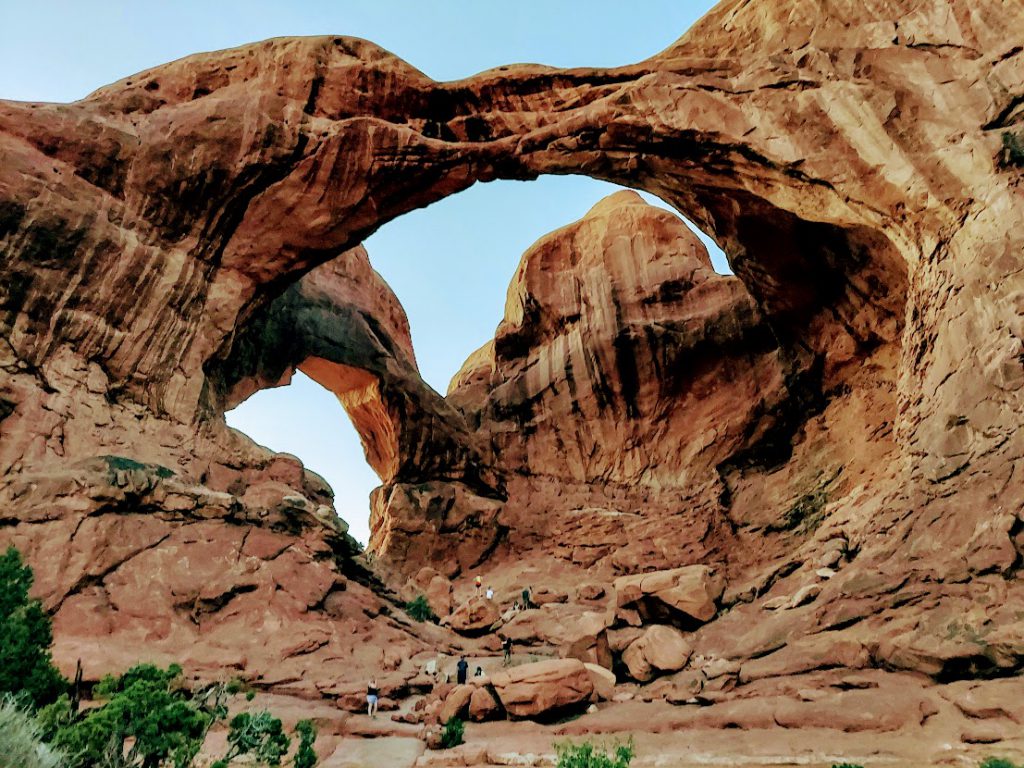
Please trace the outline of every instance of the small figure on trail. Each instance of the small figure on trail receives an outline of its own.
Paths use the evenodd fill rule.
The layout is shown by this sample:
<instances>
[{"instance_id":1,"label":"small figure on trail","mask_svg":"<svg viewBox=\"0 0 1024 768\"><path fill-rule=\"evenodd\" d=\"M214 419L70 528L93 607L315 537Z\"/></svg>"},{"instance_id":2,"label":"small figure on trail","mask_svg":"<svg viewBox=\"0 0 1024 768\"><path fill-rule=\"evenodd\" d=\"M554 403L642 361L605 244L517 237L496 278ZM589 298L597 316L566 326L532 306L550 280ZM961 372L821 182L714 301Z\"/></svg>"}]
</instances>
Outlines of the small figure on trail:
<instances>
[{"instance_id":1,"label":"small figure on trail","mask_svg":"<svg viewBox=\"0 0 1024 768\"><path fill-rule=\"evenodd\" d=\"M480 590L482 585L482 578L479 574L475 577L474 584L478 594Z\"/></svg>"},{"instance_id":2,"label":"small figure on trail","mask_svg":"<svg viewBox=\"0 0 1024 768\"><path fill-rule=\"evenodd\" d=\"M466 683L469 664L464 657L461 657L457 665L457 683L461 685Z\"/></svg>"},{"instance_id":3,"label":"small figure on trail","mask_svg":"<svg viewBox=\"0 0 1024 768\"><path fill-rule=\"evenodd\" d=\"M486 599L489 600L493 600L494 596L494 591L492 587L490 586L489 585L486 591Z\"/></svg>"},{"instance_id":4,"label":"small figure on trail","mask_svg":"<svg viewBox=\"0 0 1024 768\"><path fill-rule=\"evenodd\" d=\"M484 673L481 666L478 666L475 671L474 673L474 677L480 677L484 676Z\"/></svg>"},{"instance_id":5,"label":"small figure on trail","mask_svg":"<svg viewBox=\"0 0 1024 768\"><path fill-rule=\"evenodd\" d=\"M438 672L438 667L437 658L428 660L424 669L424 673L436 679Z\"/></svg>"},{"instance_id":6,"label":"small figure on trail","mask_svg":"<svg viewBox=\"0 0 1024 768\"><path fill-rule=\"evenodd\" d=\"M504 641L502 646L504 651L504 655L503 664L507 666L511 664L512 648L512 637L506 637Z\"/></svg>"},{"instance_id":7,"label":"small figure on trail","mask_svg":"<svg viewBox=\"0 0 1024 768\"><path fill-rule=\"evenodd\" d=\"M367 687L367 712L369 717L375 718L378 709L379 693L379 689L375 679L371 678Z\"/></svg>"},{"instance_id":8,"label":"small figure on trail","mask_svg":"<svg viewBox=\"0 0 1024 768\"><path fill-rule=\"evenodd\" d=\"M522 601L524 609L527 609L535 607L532 601L532 588L528 586L522 590Z\"/></svg>"}]
</instances>

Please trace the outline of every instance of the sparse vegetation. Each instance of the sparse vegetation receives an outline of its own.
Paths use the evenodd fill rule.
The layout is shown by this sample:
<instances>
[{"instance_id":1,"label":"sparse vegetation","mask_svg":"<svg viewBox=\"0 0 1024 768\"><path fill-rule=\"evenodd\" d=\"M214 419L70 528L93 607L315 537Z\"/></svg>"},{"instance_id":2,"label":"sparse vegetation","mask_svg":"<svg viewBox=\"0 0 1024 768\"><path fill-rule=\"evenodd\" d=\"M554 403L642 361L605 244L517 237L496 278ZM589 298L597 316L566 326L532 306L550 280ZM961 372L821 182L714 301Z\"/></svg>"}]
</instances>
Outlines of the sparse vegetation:
<instances>
[{"instance_id":1,"label":"sparse vegetation","mask_svg":"<svg viewBox=\"0 0 1024 768\"><path fill-rule=\"evenodd\" d=\"M770 525L767 530L774 532L785 531L792 531L802 528L812 530L819 525L824 515L824 509L828 502L828 493L824 488L820 488L799 498L784 514L781 521Z\"/></svg>"},{"instance_id":2,"label":"sparse vegetation","mask_svg":"<svg viewBox=\"0 0 1024 768\"><path fill-rule=\"evenodd\" d=\"M416 621L421 622L430 621L435 622L437 618L430 606L425 595L419 594L412 600L406 603L405 609L407 614Z\"/></svg>"},{"instance_id":3,"label":"sparse vegetation","mask_svg":"<svg viewBox=\"0 0 1024 768\"><path fill-rule=\"evenodd\" d=\"M838 764L833 764L831 768L862 768L864 767L858 764L848 763L840 763Z\"/></svg>"},{"instance_id":4,"label":"sparse vegetation","mask_svg":"<svg viewBox=\"0 0 1024 768\"><path fill-rule=\"evenodd\" d=\"M31 713L18 705L13 696L7 695L0 699L0 768L60 768L63 764L63 757L60 752L44 743L41 729Z\"/></svg>"},{"instance_id":5,"label":"sparse vegetation","mask_svg":"<svg viewBox=\"0 0 1024 768\"><path fill-rule=\"evenodd\" d=\"M53 702L67 687L67 683L52 663L49 649L52 642L51 620L39 601L30 599L28 594L33 582L32 570L23 564L21 554L13 547L9 547L0 557L0 693L13 694L21 701L34 708Z\"/></svg>"},{"instance_id":6,"label":"sparse vegetation","mask_svg":"<svg viewBox=\"0 0 1024 768\"><path fill-rule=\"evenodd\" d=\"M214 763L211 768L226 768L236 758L246 756L258 765L279 766L290 745L290 739L284 732L281 720L274 717L266 710L254 713L243 712L232 718L227 739L229 746L224 758Z\"/></svg>"},{"instance_id":7,"label":"sparse vegetation","mask_svg":"<svg viewBox=\"0 0 1024 768\"><path fill-rule=\"evenodd\" d=\"M1004 758L988 757L980 764L980 768L1021 768L1021 767L1009 760Z\"/></svg>"},{"instance_id":8,"label":"sparse vegetation","mask_svg":"<svg viewBox=\"0 0 1024 768\"><path fill-rule=\"evenodd\" d=\"M1010 131L1005 131L1002 135L1002 143L1003 147L1002 158L1004 164L1024 167L1024 134L1016 134Z\"/></svg>"},{"instance_id":9,"label":"sparse vegetation","mask_svg":"<svg viewBox=\"0 0 1024 768\"><path fill-rule=\"evenodd\" d=\"M441 745L443 749L449 749L464 743L464 722L460 719L456 717L451 717L445 724L441 733Z\"/></svg>"},{"instance_id":10,"label":"sparse vegetation","mask_svg":"<svg viewBox=\"0 0 1024 768\"><path fill-rule=\"evenodd\" d=\"M310 720L301 720L296 725L296 733L300 740L293 761L294 768L314 768L318 759L313 747L317 734L315 726Z\"/></svg>"},{"instance_id":11,"label":"sparse vegetation","mask_svg":"<svg viewBox=\"0 0 1024 768\"><path fill-rule=\"evenodd\" d=\"M558 758L557 768L628 768L635 754L635 748L632 739L625 742L614 743L606 747L587 741L576 743L570 741L555 744L555 751Z\"/></svg>"},{"instance_id":12,"label":"sparse vegetation","mask_svg":"<svg viewBox=\"0 0 1024 768\"><path fill-rule=\"evenodd\" d=\"M174 472L169 468L161 465L153 464L146 464L126 457L110 455L106 455L101 457L106 463L108 468L112 473L118 471L153 471L158 477L167 478L173 476Z\"/></svg>"}]
</instances>

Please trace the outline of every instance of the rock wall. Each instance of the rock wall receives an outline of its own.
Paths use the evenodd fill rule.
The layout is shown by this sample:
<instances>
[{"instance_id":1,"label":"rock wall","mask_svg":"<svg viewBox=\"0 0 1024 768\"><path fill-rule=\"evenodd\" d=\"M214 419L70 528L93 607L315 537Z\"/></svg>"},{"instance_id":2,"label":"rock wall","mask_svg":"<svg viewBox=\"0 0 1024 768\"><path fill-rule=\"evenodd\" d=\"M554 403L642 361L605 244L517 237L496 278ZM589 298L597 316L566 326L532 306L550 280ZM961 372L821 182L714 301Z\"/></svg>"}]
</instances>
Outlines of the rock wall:
<instances>
[{"instance_id":1,"label":"rock wall","mask_svg":"<svg viewBox=\"0 0 1024 768\"><path fill-rule=\"evenodd\" d=\"M382 552L427 559L446 558L445 526L474 543L461 568L547 538L566 543L581 531L607 551L579 552L578 565L602 561L622 571L704 558L726 561L732 580L723 600L735 608L701 634L720 654L740 658L770 654L793 639L829 629L864 644L873 663L949 677L1008 673L1018 666L1016 603L1024 455L1024 333L1020 169L1000 164L1002 135L1022 122L1024 9L1001 0L895 2L727 0L669 49L637 65L605 70L507 66L459 82L437 83L372 43L341 37L281 39L185 59L135 75L68 105L0 102L0 467L5 539L22 541L38 571L47 539L31 517L50 505L54 522L127 513L182 526L175 493L93 505L110 484L95 461L105 456L168 469L195 500L223 491L261 515L238 483L273 460L222 426L222 408L298 365L337 393L361 428L371 461L388 485L375 499L374 538ZM423 388L393 313L347 295L327 262L340 269L340 283L368 269L352 249L389 219L484 180L533 176L577 172L654 192L721 243L750 299L710 276L690 291L712 303L735 293L736 319L721 324L698 312L685 338L666 343L634 337L632 328L659 326L651 313L589 321L615 333L588 347L571 341L572 296L548 295L525 274L521 295L548 302L549 318L524 300L456 387L465 414L478 405L485 444L452 405ZM751 333L752 358L703 361L754 376L731 385L764 400L764 408L736 396L716 419L716 396L700 397L698 411L659 412L679 394L699 392L701 370L661 383L663 355L680 348L696 358L697 339L712 330ZM830 540L846 541L843 565L810 599L761 621L767 601L804 593ZM581 513L541 528L502 499L554 498ZM310 552L333 551L334 525L299 516ZM283 484L316 509L327 493L298 471ZM575 401L593 431L538 419L530 398L560 420ZM617 244L602 267L627 286L629 249ZM352 321L357 344L322 326L317 317L338 312ZM624 532L607 499L652 513ZM215 512L224 551L240 551L234 518ZM722 422L713 439L657 440L660 421L692 438ZM543 380L587 385L582 396L538 392ZM561 449L567 470L548 477L534 464ZM510 476L496 449L528 462L527 475ZM599 307L628 306L581 279ZM123 564L90 577L110 593ZM686 317L686 297L661 296L646 307L669 305ZM299 611L315 627L329 620L316 602ZM670 261L700 262L686 246L671 246ZM273 341L298 329L299 355ZM552 364L550 373L520 368L530 359ZM182 501L191 508L228 510L232 505ZM328 574L356 567L332 556ZM46 595L63 612L64 586ZM776 346L753 341L767 327ZM169 568L188 573L184 553Z\"/></svg>"}]
</instances>

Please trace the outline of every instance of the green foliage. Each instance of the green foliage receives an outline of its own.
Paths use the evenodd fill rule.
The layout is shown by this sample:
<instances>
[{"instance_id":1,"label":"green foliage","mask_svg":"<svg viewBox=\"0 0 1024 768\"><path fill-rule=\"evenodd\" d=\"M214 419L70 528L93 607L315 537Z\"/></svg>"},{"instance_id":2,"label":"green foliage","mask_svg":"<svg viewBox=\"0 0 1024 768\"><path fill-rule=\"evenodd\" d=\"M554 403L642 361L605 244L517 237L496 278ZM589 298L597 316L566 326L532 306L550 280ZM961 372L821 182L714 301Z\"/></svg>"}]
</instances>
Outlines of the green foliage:
<instances>
[{"instance_id":1,"label":"green foliage","mask_svg":"<svg viewBox=\"0 0 1024 768\"><path fill-rule=\"evenodd\" d=\"M831 768L862 768L864 767L858 764L848 763L840 763L838 764L833 764Z\"/></svg>"},{"instance_id":2,"label":"green foliage","mask_svg":"<svg viewBox=\"0 0 1024 768\"><path fill-rule=\"evenodd\" d=\"M151 471L161 478L170 478L174 473L170 468L156 464L146 464L126 457L110 455L106 455L101 457L106 463L108 468L111 472L122 471L132 471L137 470L144 471Z\"/></svg>"},{"instance_id":3,"label":"green foliage","mask_svg":"<svg viewBox=\"0 0 1024 768\"><path fill-rule=\"evenodd\" d=\"M134 667L118 678L108 676L96 686L95 692L98 697L107 699L106 703L75 718L68 718L69 711L60 712L60 703L44 713L45 727L54 728L53 743L67 753L69 768L90 768L96 765L119 767L172 765L176 768L187 768L200 749L214 714L203 709L193 701L190 693L180 685L180 667L173 665L166 670L147 664Z\"/></svg>"},{"instance_id":4,"label":"green foliage","mask_svg":"<svg viewBox=\"0 0 1024 768\"><path fill-rule=\"evenodd\" d=\"M1024 167L1024 134L1020 135L1015 134L1010 131L1006 131L1002 134L1003 154L1003 160L1005 164Z\"/></svg>"},{"instance_id":5,"label":"green foliage","mask_svg":"<svg viewBox=\"0 0 1024 768\"><path fill-rule=\"evenodd\" d=\"M555 751L558 758L557 768L628 768L635 754L634 743L631 739L624 743L615 743L607 747L599 746L591 742L585 741L577 744L570 741L555 744Z\"/></svg>"},{"instance_id":6,"label":"green foliage","mask_svg":"<svg viewBox=\"0 0 1024 768\"><path fill-rule=\"evenodd\" d=\"M1002 758L988 757L980 764L980 768L1021 768L1008 759Z\"/></svg>"},{"instance_id":7,"label":"green foliage","mask_svg":"<svg viewBox=\"0 0 1024 768\"><path fill-rule=\"evenodd\" d=\"M449 749L464 743L464 724L462 720L456 717L452 717L444 725L441 735L441 744L443 749Z\"/></svg>"},{"instance_id":8,"label":"green foliage","mask_svg":"<svg viewBox=\"0 0 1024 768\"><path fill-rule=\"evenodd\" d=\"M14 698L8 695L0 699L0 768L59 768L64 760L61 753L45 744L41 729L30 713L18 706Z\"/></svg>"},{"instance_id":9,"label":"green foliage","mask_svg":"<svg viewBox=\"0 0 1024 768\"><path fill-rule=\"evenodd\" d=\"M13 546L0 556L0 693L11 693L35 707L54 701L67 687L67 683L52 663L49 648L52 642L51 621L38 600L32 600L27 597L33 581L32 569L24 565L20 553Z\"/></svg>"},{"instance_id":10,"label":"green foliage","mask_svg":"<svg viewBox=\"0 0 1024 768\"><path fill-rule=\"evenodd\" d=\"M314 768L318 759L313 747L317 736L315 725L310 720L301 720L296 725L296 732L299 737L299 743L293 761L294 768Z\"/></svg>"},{"instance_id":11,"label":"green foliage","mask_svg":"<svg viewBox=\"0 0 1024 768\"><path fill-rule=\"evenodd\" d=\"M420 594L406 604L405 609L409 616L418 622L431 621L436 621L437 619L429 604L425 595Z\"/></svg>"},{"instance_id":12,"label":"green foliage","mask_svg":"<svg viewBox=\"0 0 1024 768\"><path fill-rule=\"evenodd\" d=\"M279 766L290 745L290 738L284 734L281 720L273 717L267 710L254 713L242 712L231 719L227 740L230 748L222 761L226 766L235 758L244 755L250 756L259 765Z\"/></svg>"}]
</instances>

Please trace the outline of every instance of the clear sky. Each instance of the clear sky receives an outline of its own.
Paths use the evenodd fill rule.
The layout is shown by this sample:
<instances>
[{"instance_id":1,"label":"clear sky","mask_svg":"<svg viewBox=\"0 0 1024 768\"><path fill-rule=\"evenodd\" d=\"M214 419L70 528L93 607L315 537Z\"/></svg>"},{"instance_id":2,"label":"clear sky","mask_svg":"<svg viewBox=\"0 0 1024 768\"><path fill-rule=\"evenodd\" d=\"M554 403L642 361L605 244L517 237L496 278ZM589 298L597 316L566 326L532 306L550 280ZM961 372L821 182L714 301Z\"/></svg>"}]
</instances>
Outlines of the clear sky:
<instances>
[{"instance_id":1,"label":"clear sky","mask_svg":"<svg viewBox=\"0 0 1024 768\"><path fill-rule=\"evenodd\" d=\"M431 3L409 0L149 0L0 0L0 98L40 101L70 101L142 69L200 51L214 50L283 35L342 34L371 39L436 79L458 79L501 64L536 62L558 66L617 66L641 60L669 46L715 3L710 0L599 0L437 0ZM547 177L531 182L496 182L482 184L389 223L365 242L372 262L396 292L409 316L418 360L425 380L442 393L469 353L490 338L502 314L506 289L523 251L540 236L574 220L617 186L581 177ZM368 493L380 482L365 462L357 436L334 397L300 374L290 387L260 392L228 415L228 422L272 449L294 453L335 488L337 509L360 541L367 541ZM724 257L711 246L716 266L726 271Z\"/></svg>"}]
</instances>

